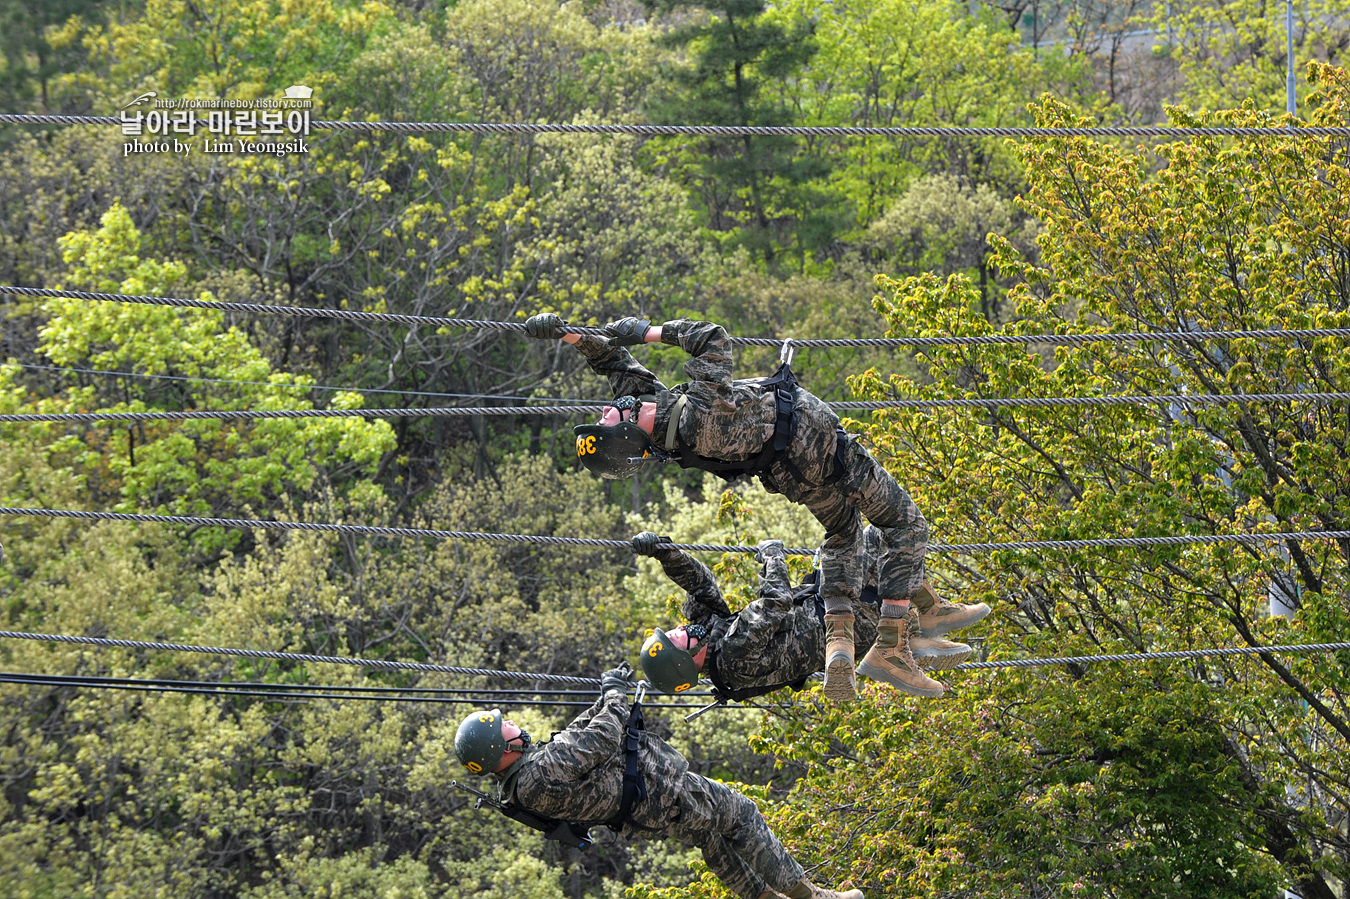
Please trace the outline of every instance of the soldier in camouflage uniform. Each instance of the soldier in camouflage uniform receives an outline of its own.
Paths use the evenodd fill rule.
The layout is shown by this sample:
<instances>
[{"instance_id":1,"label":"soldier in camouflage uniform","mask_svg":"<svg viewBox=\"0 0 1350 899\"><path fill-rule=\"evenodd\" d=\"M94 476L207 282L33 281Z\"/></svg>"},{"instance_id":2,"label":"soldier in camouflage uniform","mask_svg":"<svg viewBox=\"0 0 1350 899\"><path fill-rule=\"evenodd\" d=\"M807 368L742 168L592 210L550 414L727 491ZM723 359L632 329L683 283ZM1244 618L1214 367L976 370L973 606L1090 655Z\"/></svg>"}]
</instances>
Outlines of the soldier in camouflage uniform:
<instances>
[{"instance_id":1,"label":"soldier in camouflage uniform","mask_svg":"<svg viewBox=\"0 0 1350 899\"><path fill-rule=\"evenodd\" d=\"M498 799L555 819L590 824L608 823L620 809L625 765L625 729L629 712L627 671L614 668L602 677L602 696L551 741L537 746L497 710L472 712L461 725L455 739L456 755L468 770L479 773L491 772L498 782ZM865 899L860 891L837 892L816 887L771 831L753 801L721 783L690 772L687 760L661 739L644 731L640 740L639 765L647 796L635 805L625 826L642 838L673 837L699 848L707 865L729 890L745 899ZM485 751L482 730L486 720L494 730Z\"/></svg>"},{"instance_id":2,"label":"soldier in camouflage uniform","mask_svg":"<svg viewBox=\"0 0 1350 899\"><path fill-rule=\"evenodd\" d=\"M648 679L664 692L682 692L694 684L682 675L690 668L709 677L718 696L739 701L787 687L801 689L810 675L823 669L825 661L824 617L813 576L797 588L790 587L784 547L780 540L761 541L756 557L763 563L757 599L733 615L708 567L653 534L647 531L632 538L635 553L656 557L668 577L687 592L681 611L689 623L667 633L655 630L643 645L639 657ZM966 660L972 652L968 645L921 635L914 610L910 612L911 652L919 666L946 670ZM869 582L853 605L855 650L860 657L869 650L878 634L879 599L874 581ZM875 575L878 564L871 553L879 550L880 532L868 527L866 566Z\"/></svg>"},{"instance_id":3,"label":"soldier in camouflage uniform","mask_svg":"<svg viewBox=\"0 0 1350 899\"><path fill-rule=\"evenodd\" d=\"M794 433L792 442L757 474L765 487L807 507L827 530L820 551L826 637L825 696L838 701L856 697L854 607L863 586L863 516L877 528L882 540L879 587L884 632L858 668L867 675L920 695L941 696L941 685L921 672L909 652L909 602L923 592L928 523L909 496L856 439L846 434L830 407L804 389L793 388ZM732 462L754 459L773 441L778 415L775 395L760 379L733 380L731 348L725 330L716 323L679 319L652 328L650 321L629 317L606 325L608 340L561 332L562 320L554 313L532 316L525 325L529 336L573 343L594 371L608 378L615 404L605 409L600 425L645 433L653 448L697 468L696 459ZM650 342L679 346L693 357L684 366L690 382L668 389L624 348Z\"/></svg>"}]
</instances>

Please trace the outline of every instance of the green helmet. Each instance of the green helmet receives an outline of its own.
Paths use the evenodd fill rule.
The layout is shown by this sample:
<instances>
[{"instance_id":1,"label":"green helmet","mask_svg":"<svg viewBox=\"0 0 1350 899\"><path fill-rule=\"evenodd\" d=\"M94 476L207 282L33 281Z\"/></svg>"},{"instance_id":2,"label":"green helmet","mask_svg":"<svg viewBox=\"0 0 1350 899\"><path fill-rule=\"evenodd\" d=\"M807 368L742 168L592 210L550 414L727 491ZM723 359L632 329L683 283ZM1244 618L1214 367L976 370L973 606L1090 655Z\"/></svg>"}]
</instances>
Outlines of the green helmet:
<instances>
[{"instance_id":1,"label":"green helmet","mask_svg":"<svg viewBox=\"0 0 1350 899\"><path fill-rule=\"evenodd\" d=\"M654 628L640 649L640 663L647 679L663 693L672 694L684 692L697 683L699 675L698 667L691 653L674 646L666 633L659 628Z\"/></svg>"},{"instance_id":2,"label":"green helmet","mask_svg":"<svg viewBox=\"0 0 1350 899\"><path fill-rule=\"evenodd\" d=\"M457 730L454 743L455 754L466 769L475 774L493 773L506 752L507 744L502 733L503 716L499 709L475 711L466 717Z\"/></svg>"},{"instance_id":3,"label":"green helmet","mask_svg":"<svg viewBox=\"0 0 1350 899\"><path fill-rule=\"evenodd\" d=\"M652 445L650 435L631 420L614 425L582 425L574 427L577 456L587 469L607 479L618 479L631 476L642 466L643 460L652 457Z\"/></svg>"}]
</instances>

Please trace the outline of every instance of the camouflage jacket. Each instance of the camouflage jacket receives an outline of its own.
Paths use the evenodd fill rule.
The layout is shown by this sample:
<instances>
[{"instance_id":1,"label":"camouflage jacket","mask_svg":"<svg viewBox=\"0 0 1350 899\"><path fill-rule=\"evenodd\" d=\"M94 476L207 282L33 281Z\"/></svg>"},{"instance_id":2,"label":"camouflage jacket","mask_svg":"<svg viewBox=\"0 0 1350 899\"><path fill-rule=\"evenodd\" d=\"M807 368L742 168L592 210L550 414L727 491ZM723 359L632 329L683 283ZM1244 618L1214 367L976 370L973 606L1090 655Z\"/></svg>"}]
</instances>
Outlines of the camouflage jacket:
<instances>
[{"instance_id":1,"label":"camouflage jacket","mask_svg":"<svg viewBox=\"0 0 1350 899\"><path fill-rule=\"evenodd\" d=\"M499 798L540 814L573 822L604 823L619 811L622 793L622 780L625 764L625 725L631 708L627 696L615 690L603 694L593 705L548 742L533 747L499 776ZM689 763L682 755L658 737L644 731L641 741L640 767L649 797L635 805L630 822L643 829L659 830L667 826Z\"/></svg>"},{"instance_id":2,"label":"camouflage jacket","mask_svg":"<svg viewBox=\"0 0 1350 899\"><path fill-rule=\"evenodd\" d=\"M774 393L762 387L764 378L733 380L731 346L724 328L714 323L676 318L662 324L662 343L681 346L692 357L683 368L690 382L668 389L623 347L610 347L603 339L583 335L575 345L586 358L593 371L608 378L613 397L654 395L657 409L652 439L658 447L665 447L672 408L681 395L688 397L676 426L676 448L721 461L742 461L755 457L771 438L776 420ZM838 419L826 405L807 391L798 387L794 403L797 421L796 434L787 454L800 473L812 483L820 483L832 472ZM774 463L773 478L789 477L789 471Z\"/></svg>"},{"instance_id":3,"label":"camouflage jacket","mask_svg":"<svg viewBox=\"0 0 1350 899\"><path fill-rule=\"evenodd\" d=\"M667 576L688 593L681 610L689 622L709 628L709 656L703 670L711 676L710 668L715 668L717 677L729 691L795 684L824 668L824 632L816 610L814 584L792 589L783 552L767 552L760 579L759 598L732 615L709 569L682 551L666 549L658 557Z\"/></svg>"}]
</instances>

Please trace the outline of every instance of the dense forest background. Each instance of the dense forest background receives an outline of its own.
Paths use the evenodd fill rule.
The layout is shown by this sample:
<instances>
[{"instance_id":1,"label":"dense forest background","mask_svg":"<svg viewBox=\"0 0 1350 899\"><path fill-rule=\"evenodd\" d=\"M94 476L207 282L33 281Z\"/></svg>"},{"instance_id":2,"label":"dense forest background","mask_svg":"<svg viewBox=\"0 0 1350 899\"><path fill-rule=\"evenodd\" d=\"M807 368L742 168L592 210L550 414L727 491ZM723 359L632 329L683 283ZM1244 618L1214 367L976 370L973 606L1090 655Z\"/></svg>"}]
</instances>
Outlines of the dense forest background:
<instances>
[{"instance_id":1,"label":"dense forest background","mask_svg":"<svg viewBox=\"0 0 1350 899\"><path fill-rule=\"evenodd\" d=\"M303 156L124 155L116 127L0 129L0 283L517 321L549 308L582 325L627 315L712 318L736 335L795 338L1350 326L1350 142L1343 138L1186 141L314 134ZM295 82L315 87L316 119L770 125L1284 124L1285 5L1250 0L901 1L619 0L0 0L0 111L110 115L147 89L166 97L272 98ZM954 673L946 699L923 703L872 685L858 704L827 706L814 689L773 706L650 719L703 773L742 784L819 882L851 882L875 897L1327 897L1350 898L1350 652ZM448 744L465 706L403 702L294 702L4 685L0 726L0 895L19 897L334 899L725 897L684 848L604 836L584 854L549 843L447 788L461 773ZM634 653L644 627L672 619L674 590L650 563L616 551L8 518L0 574L5 629L160 640L591 676ZM610 484L577 469L565 416L0 426L2 505L352 522L623 539L644 528L689 541L815 545L819 525L760 489L665 470ZM1350 528L1350 409L1343 403L898 411L851 419L948 543ZM364 325L4 296L0 412L481 405L603 396L571 348L502 332ZM1350 639L1350 540L1260 545L930 556L940 591L995 608L974 637L988 659ZM807 388L828 399L1350 391L1344 339L800 351L795 364ZM329 684L410 684L406 675L2 641L0 668L18 672ZM1294 3L1300 123L1350 125L1350 7L1330 0ZM752 598L753 563L710 558L735 604ZM562 728L567 708L507 705L536 734ZM684 357L653 346L641 358L673 384ZM738 375L769 374L773 351L742 351ZM419 685L485 690L505 684L426 674Z\"/></svg>"}]
</instances>

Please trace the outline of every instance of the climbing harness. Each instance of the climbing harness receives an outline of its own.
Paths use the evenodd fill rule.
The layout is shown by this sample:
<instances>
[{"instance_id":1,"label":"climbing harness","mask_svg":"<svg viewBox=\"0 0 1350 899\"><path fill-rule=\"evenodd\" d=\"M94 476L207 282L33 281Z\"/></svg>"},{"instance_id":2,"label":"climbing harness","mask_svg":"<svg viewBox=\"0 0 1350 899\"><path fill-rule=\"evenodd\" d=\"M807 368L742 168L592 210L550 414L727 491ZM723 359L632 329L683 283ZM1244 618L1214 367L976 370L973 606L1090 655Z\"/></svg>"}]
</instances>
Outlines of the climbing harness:
<instances>
[{"instance_id":1,"label":"climbing harness","mask_svg":"<svg viewBox=\"0 0 1350 899\"><path fill-rule=\"evenodd\" d=\"M604 824L616 833L620 833L629 822L634 806L647 798L647 789L639 765L642 734L645 728L642 705L646 690L647 681L639 681L636 688L635 695L625 726L625 764L620 809Z\"/></svg>"},{"instance_id":2,"label":"climbing harness","mask_svg":"<svg viewBox=\"0 0 1350 899\"><path fill-rule=\"evenodd\" d=\"M686 396L680 397L672 407L664 447L671 460L687 470L691 468L713 473L729 481L747 475L756 475L766 472L775 460L790 446L796 430L795 409L795 395L797 381L791 367L793 341L789 338L783 342L780 352L780 365L776 372L758 386L773 393L775 398L775 420L773 434L756 455L746 460L726 461L698 455L690 450L680 450L675 447L675 436ZM794 476L800 475L792 466Z\"/></svg>"}]
</instances>

